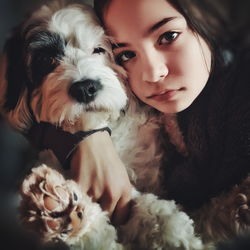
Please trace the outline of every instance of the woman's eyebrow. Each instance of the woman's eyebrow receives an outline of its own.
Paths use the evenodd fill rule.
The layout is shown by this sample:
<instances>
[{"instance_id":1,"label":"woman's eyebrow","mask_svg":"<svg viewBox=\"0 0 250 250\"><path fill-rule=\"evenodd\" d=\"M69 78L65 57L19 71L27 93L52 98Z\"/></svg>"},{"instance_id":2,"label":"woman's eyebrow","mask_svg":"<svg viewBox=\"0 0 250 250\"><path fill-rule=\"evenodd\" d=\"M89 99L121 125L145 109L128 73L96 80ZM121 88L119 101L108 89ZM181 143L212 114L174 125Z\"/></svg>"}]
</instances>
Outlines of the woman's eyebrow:
<instances>
[{"instance_id":1,"label":"woman's eyebrow","mask_svg":"<svg viewBox=\"0 0 250 250\"><path fill-rule=\"evenodd\" d=\"M167 17L169 18L165 18L155 24L147 30L146 35L150 34L161 27L162 26L171 21L174 19L178 18L176 17Z\"/></svg>"},{"instance_id":2,"label":"woman's eyebrow","mask_svg":"<svg viewBox=\"0 0 250 250\"><path fill-rule=\"evenodd\" d=\"M122 47L126 47L129 45L126 43L112 43L112 50L114 50Z\"/></svg>"},{"instance_id":3,"label":"woman's eyebrow","mask_svg":"<svg viewBox=\"0 0 250 250\"><path fill-rule=\"evenodd\" d=\"M155 24L146 31L146 35L150 34L161 27L162 26L171 21L177 18L179 18L174 16L175 17L168 17L161 20ZM129 44L127 43L113 43L112 46L112 50L114 50L120 48L129 46Z\"/></svg>"}]
</instances>

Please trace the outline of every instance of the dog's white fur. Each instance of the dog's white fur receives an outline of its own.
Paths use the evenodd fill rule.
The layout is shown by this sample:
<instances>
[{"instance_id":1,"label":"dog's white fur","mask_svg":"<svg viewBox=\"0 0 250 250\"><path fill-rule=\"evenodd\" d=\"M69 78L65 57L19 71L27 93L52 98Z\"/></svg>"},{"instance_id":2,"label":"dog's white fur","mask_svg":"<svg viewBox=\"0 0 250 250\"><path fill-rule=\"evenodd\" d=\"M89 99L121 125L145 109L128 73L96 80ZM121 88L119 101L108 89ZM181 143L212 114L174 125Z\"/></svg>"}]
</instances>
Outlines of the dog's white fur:
<instances>
[{"instance_id":1,"label":"dog's white fur","mask_svg":"<svg viewBox=\"0 0 250 250\"><path fill-rule=\"evenodd\" d=\"M169 119L167 129L176 130L172 117L161 117L152 110L139 103L136 99L123 85L125 74L114 62L108 40L96 18L88 7L72 5L68 6L60 5L58 1L48 6L44 6L34 13L24 24L21 28L24 30L35 22L43 20L40 26L29 29L25 36L26 41L35 34L45 30L55 33L67 41L64 48L64 54L58 66L44 78L42 84L31 92L25 87L14 109L8 110L3 109L8 81L4 76L8 62L8 58L4 57L1 78L1 110L12 126L24 133L32 126L32 116L29 110L31 109L37 122L46 121L62 128L66 131L73 133L80 130L88 130L109 126L112 130L112 138L116 149L127 168L131 181L138 190L151 192L155 194L142 194L134 189L134 203L130 218L126 224L118 228L122 245L115 243L113 249L167 249L204 249L205 247L194 232L193 221L183 212L177 206L174 201L161 200L155 195L161 191L160 164L163 153L161 146L160 133L164 119ZM69 96L68 91L73 82L81 80L82 78L99 79L103 87L94 100L87 104L79 103ZM79 231L79 236L76 241L69 238L65 241L74 249L104 249L100 244L104 242L116 241L116 231L108 238L102 234L94 234L96 238L84 245L84 236ZM110 227L106 213L101 213L91 222L91 226L100 230L105 230ZM177 133L172 133L175 144L179 145L180 151L184 152L185 148L181 142L181 135ZM92 53L97 46L105 49L106 53ZM32 55L26 55L26 62L28 69L32 62ZM99 206L89 200L89 207ZM43 46L34 41L30 46ZM28 71L28 77L32 82L32 72ZM98 226L101 220L102 225L102 229ZM27 101L30 95L30 103Z\"/></svg>"}]
</instances>

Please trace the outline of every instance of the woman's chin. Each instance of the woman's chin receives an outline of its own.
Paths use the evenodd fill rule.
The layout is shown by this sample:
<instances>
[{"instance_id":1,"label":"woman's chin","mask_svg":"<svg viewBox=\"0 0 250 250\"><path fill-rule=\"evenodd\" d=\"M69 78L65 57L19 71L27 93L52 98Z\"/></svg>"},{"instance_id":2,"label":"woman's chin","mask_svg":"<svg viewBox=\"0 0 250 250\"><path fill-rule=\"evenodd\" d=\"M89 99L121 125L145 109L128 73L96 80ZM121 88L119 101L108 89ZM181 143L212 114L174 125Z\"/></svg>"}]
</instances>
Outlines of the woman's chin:
<instances>
[{"instance_id":1,"label":"woman's chin","mask_svg":"<svg viewBox=\"0 0 250 250\"><path fill-rule=\"evenodd\" d=\"M179 103L174 102L172 103L164 104L155 106L154 108L158 109L157 110L166 114L173 114L178 113L182 111L183 111L188 108L191 104L190 102L180 102L182 103L178 102Z\"/></svg>"}]
</instances>

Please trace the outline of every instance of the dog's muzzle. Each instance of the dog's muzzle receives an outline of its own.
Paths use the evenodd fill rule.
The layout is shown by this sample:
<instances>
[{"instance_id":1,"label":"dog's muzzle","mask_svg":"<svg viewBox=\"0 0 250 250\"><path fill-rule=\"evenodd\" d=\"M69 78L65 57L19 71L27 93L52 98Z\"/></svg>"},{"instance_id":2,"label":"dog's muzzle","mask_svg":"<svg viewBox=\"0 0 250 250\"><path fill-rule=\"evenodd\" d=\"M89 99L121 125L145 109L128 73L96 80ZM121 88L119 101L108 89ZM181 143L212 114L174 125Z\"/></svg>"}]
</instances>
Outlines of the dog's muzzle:
<instances>
[{"instance_id":1,"label":"dog's muzzle","mask_svg":"<svg viewBox=\"0 0 250 250\"><path fill-rule=\"evenodd\" d=\"M94 100L98 92L98 91L102 89L102 86L100 82L101 81L89 79L85 79L85 80L74 82L69 89L69 95L77 101L77 102L86 104Z\"/></svg>"}]
</instances>

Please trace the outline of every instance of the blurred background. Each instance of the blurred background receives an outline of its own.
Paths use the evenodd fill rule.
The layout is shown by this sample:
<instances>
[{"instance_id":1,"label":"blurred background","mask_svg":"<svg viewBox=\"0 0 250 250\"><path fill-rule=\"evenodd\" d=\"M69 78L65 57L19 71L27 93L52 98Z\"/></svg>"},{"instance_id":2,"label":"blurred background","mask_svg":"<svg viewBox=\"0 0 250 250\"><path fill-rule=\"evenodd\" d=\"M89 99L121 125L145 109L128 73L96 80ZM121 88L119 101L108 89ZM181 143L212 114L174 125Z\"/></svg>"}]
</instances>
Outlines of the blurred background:
<instances>
[{"instance_id":1,"label":"blurred background","mask_svg":"<svg viewBox=\"0 0 250 250\"><path fill-rule=\"evenodd\" d=\"M49 1L50 0L44 1L46 0L0 0L0 49L2 50L4 42L11 28L17 24L24 18L25 14L31 11L38 6ZM93 1L94 0L80 0L83 2L92 5Z\"/></svg>"},{"instance_id":2,"label":"blurred background","mask_svg":"<svg viewBox=\"0 0 250 250\"><path fill-rule=\"evenodd\" d=\"M9 249L30 249L34 250L39 249L44 249L46 248L41 248L35 235L31 237L17 227L17 209L19 198L18 200L17 192L20 181L29 168L31 167L35 159L35 153L23 136L12 130L0 116L0 230L1 246L5 246ZM16 25L23 20L25 14L31 11L38 6L47 1L43 0L0 0L0 50L2 51L4 44L4 42L10 33L12 27ZM228 12L228 19L231 21L227 23L229 29L233 31L234 36L232 40L234 41L233 46L245 46L237 43L237 37L243 33L250 30L249 22L250 10L250 0L241 0L237 1L233 0L196 0L199 1L204 1L214 3L219 1L221 4L221 8L217 11L223 15ZM58 249L62 250L67 248L61 245L60 247L50 246L45 249ZM231 248L231 246L221 246L221 249L238 249L236 248ZM83 0L81 1L92 5L93 0ZM241 249L250 249L242 247ZM15 237L13 240L13 234Z\"/></svg>"}]
</instances>

